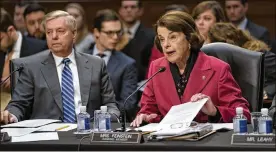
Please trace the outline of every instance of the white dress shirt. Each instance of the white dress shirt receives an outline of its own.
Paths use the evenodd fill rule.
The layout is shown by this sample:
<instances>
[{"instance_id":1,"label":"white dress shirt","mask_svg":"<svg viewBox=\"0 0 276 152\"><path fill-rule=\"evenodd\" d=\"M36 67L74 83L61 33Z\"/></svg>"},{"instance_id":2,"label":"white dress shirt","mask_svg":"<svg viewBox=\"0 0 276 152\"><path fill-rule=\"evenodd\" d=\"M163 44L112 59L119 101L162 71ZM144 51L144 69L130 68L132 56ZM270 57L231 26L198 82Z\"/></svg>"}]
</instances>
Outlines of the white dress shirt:
<instances>
[{"instance_id":1,"label":"white dress shirt","mask_svg":"<svg viewBox=\"0 0 276 152\"><path fill-rule=\"evenodd\" d=\"M248 20L249 19L245 18L244 19L238 26L239 29L246 30L246 27Z\"/></svg>"},{"instance_id":2,"label":"white dress shirt","mask_svg":"<svg viewBox=\"0 0 276 152\"><path fill-rule=\"evenodd\" d=\"M109 60L111 56L111 51L109 51L107 50L102 53L105 55L102 59L104 60L106 65L107 65ZM96 46L96 45L95 43L93 50L93 55L99 57L97 54L99 53L99 51Z\"/></svg>"},{"instance_id":3,"label":"white dress shirt","mask_svg":"<svg viewBox=\"0 0 276 152\"><path fill-rule=\"evenodd\" d=\"M126 28L124 29L125 33L128 33L128 30L130 32L129 35L131 39L134 38L135 34L136 34L137 30L140 25L141 22L138 20L137 20L134 25L130 28Z\"/></svg>"},{"instance_id":4,"label":"white dress shirt","mask_svg":"<svg viewBox=\"0 0 276 152\"><path fill-rule=\"evenodd\" d=\"M18 36L18 38L15 43L13 47L13 50L14 52L11 59L15 59L20 57L21 48L22 44L22 40L23 38L21 32L16 31L18 32L16 32Z\"/></svg>"},{"instance_id":5,"label":"white dress shirt","mask_svg":"<svg viewBox=\"0 0 276 152\"><path fill-rule=\"evenodd\" d=\"M81 99L80 89L79 80L77 65L76 63L74 50L72 50L71 54L67 57L65 58L69 58L71 60L71 64L70 62L69 66L72 72L73 81L74 91L74 97L75 107L76 117L80 112L80 106L82 106ZM59 80L60 86L61 86L62 80L62 73L64 66L64 64L62 62L64 58L63 57L59 57L53 54L53 55L57 69L57 72Z\"/></svg>"}]
</instances>

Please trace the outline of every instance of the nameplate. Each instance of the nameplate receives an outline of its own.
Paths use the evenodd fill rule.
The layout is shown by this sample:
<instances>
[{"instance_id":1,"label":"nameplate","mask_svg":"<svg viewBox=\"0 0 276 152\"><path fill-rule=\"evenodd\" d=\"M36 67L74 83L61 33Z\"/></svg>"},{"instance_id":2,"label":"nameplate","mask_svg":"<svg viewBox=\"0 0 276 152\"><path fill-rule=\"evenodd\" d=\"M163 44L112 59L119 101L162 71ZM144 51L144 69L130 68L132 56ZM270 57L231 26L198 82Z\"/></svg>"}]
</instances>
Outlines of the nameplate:
<instances>
[{"instance_id":1,"label":"nameplate","mask_svg":"<svg viewBox=\"0 0 276 152\"><path fill-rule=\"evenodd\" d=\"M243 135L237 134L233 134L232 137L231 144L240 145L276 145L275 142L276 141L275 138L275 134L262 135L260 134L249 134Z\"/></svg>"},{"instance_id":2,"label":"nameplate","mask_svg":"<svg viewBox=\"0 0 276 152\"><path fill-rule=\"evenodd\" d=\"M137 133L121 132L93 132L91 136L91 142L100 142L121 143L139 143L144 142L143 135L141 133Z\"/></svg>"}]
</instances>

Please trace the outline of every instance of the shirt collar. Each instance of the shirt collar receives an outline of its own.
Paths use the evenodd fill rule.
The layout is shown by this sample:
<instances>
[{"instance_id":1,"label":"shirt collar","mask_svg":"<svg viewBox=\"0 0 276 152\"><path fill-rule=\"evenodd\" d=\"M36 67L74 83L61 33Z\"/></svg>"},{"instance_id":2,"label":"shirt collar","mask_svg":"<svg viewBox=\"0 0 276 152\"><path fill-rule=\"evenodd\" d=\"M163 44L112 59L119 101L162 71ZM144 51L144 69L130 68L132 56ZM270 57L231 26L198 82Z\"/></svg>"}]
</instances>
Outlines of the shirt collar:
<instances>
[{"instance_id":1,"label":"shirt collar","mask_svg":"<svg viewBox=\"0 0 276 152\"><path fill-rule=\"evenodd\" d=\"M137 20L134 25L130 28L126 28L125 30L126 34L128 30L130 31L132 36L134 37L134 35L135 35L140 24L140 20Z\"/></svg>"},{"instance_id":2,"label":"shirt collar","mask_svg":"<svg viewBox=\"0 0 276 152\"><path fill-rule=\"evenodd\" d=\"M18 38L15 43L13 47L13 51L16 52L20 52L22 44L22 40L23 38L21 32L16 31L18 32L16 32L18 36Z\"/></svg>"},{"instance_id":3,"label":"shirt collar","mask_svg":"<svg viewBox=\"0 0 276 152\"><path fill-rule=\"evenodd\" d=\"M60 57L55 55L55 54L52 53L57 67L61 65L64 58L64 57ZM69 58L74 65L76 65L75 54L74 52L76 51L73 49L72 50L71 54L70 54L66 57L65 58Z\"/></svg>"},{"instance_id":4,"label":"shirt collar","mask_svg":"<svg viewBox=\"0 0 276 152\"><path fill-rule=\"evenodd\" d=\"M95 43L93 50L93 55L96 56L98 56L96 55L100 52L99 51L96 46L96 45ZM106 55L106 57L110 57L111 55L111 51L107 50L102 53Z\"/></svg>"},{"instance_id":5,"label":"shirt collar","mask_svg":"<svg viewBox=\"0 0 276 152\"><path fill-rule=\"evenodd\" d=\"M248 20L245 16L244 20L242 20L242 21L238 26L239 29L245 30L246 29L246 25L247 25Z\"/></svg>"}]
</instances>

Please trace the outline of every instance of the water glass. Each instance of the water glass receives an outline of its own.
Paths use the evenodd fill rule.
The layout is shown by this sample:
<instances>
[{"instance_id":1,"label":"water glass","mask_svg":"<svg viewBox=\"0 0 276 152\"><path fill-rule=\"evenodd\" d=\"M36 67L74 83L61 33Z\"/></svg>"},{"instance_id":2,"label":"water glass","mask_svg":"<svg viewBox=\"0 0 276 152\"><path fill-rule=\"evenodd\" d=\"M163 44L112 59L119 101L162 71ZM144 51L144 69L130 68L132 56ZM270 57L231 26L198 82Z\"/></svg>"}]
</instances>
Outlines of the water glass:
<instances>
[{"instance_id":1,"label":"water glass","mask_svg":"<svg viewBox=\"0 0 276 152\"><path fill-rule=\"evenodd\" d=\"M251 115L251 122L253 129L253 134L258 134L259 132L259 119L262 115L261 112L252 112Z\"/></svg>"}]
</instances>

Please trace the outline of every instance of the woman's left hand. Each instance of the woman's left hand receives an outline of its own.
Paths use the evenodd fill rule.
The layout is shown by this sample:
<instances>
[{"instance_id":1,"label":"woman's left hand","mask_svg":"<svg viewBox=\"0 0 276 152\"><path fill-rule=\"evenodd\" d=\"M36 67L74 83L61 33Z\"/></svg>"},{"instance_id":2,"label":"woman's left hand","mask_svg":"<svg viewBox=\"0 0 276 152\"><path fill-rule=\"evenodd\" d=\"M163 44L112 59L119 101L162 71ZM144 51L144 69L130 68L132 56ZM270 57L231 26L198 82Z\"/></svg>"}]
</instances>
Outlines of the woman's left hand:
<instances>
[{"instance_id":1,"label":"woman's left hand","mask_svg":"<svg viewBox=\"0 0 276 152\"><path fill-rule=\"evenodd\" d=\"M212 101L210 97L204 94L199 93L194 95L191 98L191 102L195 102L199 100L204 98L208 98L207 102L204 105L201 110L204 113L209 116L215 116L217 112L217 110Z\"/></svg>"}]
</instances>

